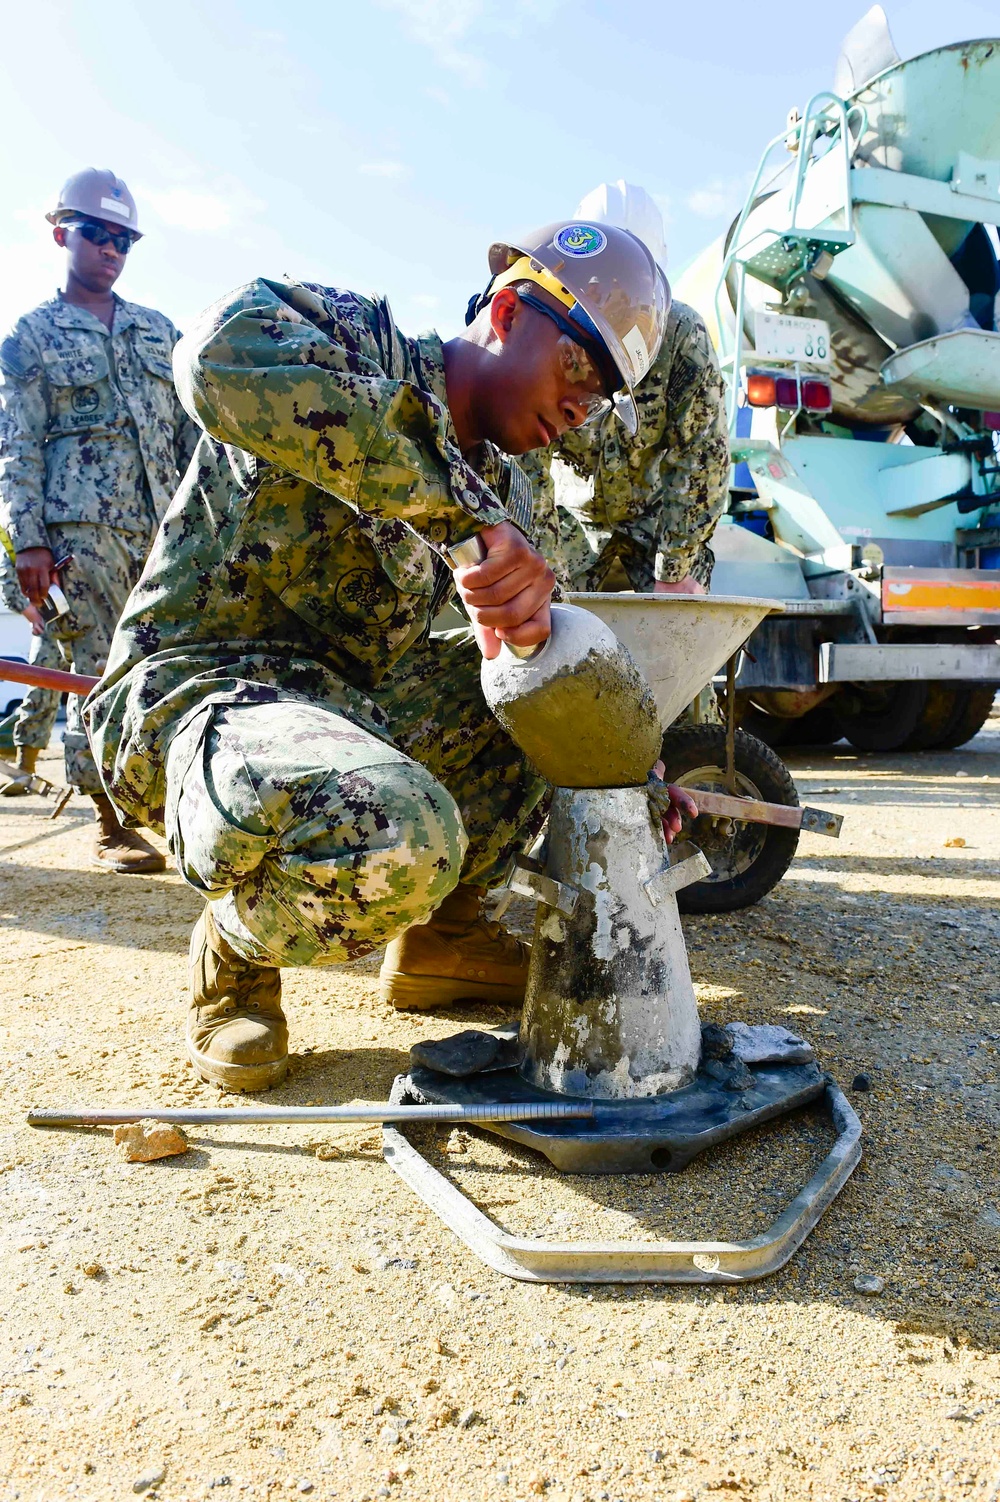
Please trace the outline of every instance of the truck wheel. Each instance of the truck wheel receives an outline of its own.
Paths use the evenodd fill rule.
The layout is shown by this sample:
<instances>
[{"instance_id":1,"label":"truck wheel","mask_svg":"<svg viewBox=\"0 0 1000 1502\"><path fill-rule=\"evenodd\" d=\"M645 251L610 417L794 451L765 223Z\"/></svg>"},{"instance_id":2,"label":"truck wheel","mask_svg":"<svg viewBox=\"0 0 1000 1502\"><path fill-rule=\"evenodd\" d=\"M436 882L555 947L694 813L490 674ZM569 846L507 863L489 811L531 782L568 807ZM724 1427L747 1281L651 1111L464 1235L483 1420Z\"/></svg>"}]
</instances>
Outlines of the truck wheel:
<instances>
[{"instance_id":1,"label":"truck wheel","mask_svg":"<svg viewBox=\"0 0 1000 1502\"><path fill-rule=\"evenodd\" d=\"M799 830L776 826L715 820L704 816L685 822L680 838L689 839L703 851L712 866L712 875L678 893L678 908L687 913L716 913L733 911L755 904L780 881L795 854ZM665 767L665 781L691 789L697 802L697 789L726 793L726 728L713 725L696 725L668 731L664 738L661 754ZM798 806L798 795L787 768L770 748L742 730L735 731L736 780L739 795L789 806Z\"/></svg>"},{"instance_id":2,"label":"truck wheel","mask_svg":"<svg viewBox=\"0 0 1000 1502\"><path fill-rule=\"evenodd\" d=\"M840 739L842 734L835 710L830 704L822 703L797 718L784 718L769 714L751 702L740 718L740 728L772 748L831 745Z\"/></svg>"},{"instance_id":3,"label":"truck wheel","mask_svg":"<svg viewBox=\"0 0 1000 1502\"><path fill-rule=\"evenodd\" d=\"M770 747L777 748L786 744L796 721L768 714L752 703L748 703L742 714L738 715L738 723L741 730Z\"/></svg>"},{"instance_id":4,"label":"truck wheel","mask_svg":"<svg viewBox=\"0 0 1000 1502\"><path fill-rule=\"evenodd\" d=\"M927 706L930 685L921 681L883 684L853 684L838 696L836 713L841 732L858 750L885 752L906 749L911 737L916 734Z\"/></svg>"},{"instance_id":5,"label":"truck wheel","mask_svg":"<svg viewBox=\"0 0 1000 1502\"><path fill-rule=\"evenodd\" d=\"M939 740L934 742L933 750L953 750L964 744L981 730L989 717L996 692L996 686L989 685L965 690L952 691L955 701L953 717Z\"/></svg>"},{"instance_id":6,"label":"truck wheel","mask_svg":"<svg viewBox=\"0 0 1000 1502\"><path fill-rule=\"evenodd\" d=\"M916 726L901 748L907 751L923 751L938 747L956 718L960 700L965 697L961 690L957 691L942 683L929 683L926 701Z\"/></svg>"},{"instance_id":7,"label":"truck wheel","mask_svg":"<svg viewBox=\"0 0 1000 1502\"><path fill-rule=\"evenodd\" d=\"M788 730L782 744L789 747L820 746L835 744L841 737L842 733L835 709L829 703L821 703L799 718L788 722Z\"/></svg>"}]
</instances>

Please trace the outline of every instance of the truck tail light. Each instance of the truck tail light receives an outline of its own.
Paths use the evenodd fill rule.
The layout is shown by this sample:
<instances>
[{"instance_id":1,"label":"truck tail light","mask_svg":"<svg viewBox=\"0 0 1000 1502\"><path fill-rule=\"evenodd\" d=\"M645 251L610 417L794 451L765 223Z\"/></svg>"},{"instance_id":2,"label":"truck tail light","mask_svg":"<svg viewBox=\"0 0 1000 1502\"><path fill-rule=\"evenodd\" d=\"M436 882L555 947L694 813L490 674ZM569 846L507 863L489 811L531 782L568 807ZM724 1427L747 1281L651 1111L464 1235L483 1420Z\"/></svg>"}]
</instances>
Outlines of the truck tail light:
<instances>
[{"instance_id":1,"label":"truck tail light","mask_svg":"<svg viewBox=\"0 0 1000 1502\"><path fill-rule=\"evenodd\" d=\"M747 404L752 407L776 407L784 409L795 409L801 406L810 412L829 412L832 408L832 389L827 381L809 378L799 381L795 376L777 375L766 373L752 373L747 376Z\"/></svg>"},{"instance_id":2,"label":"truck tail light","mask_svg":"<svg viewBox=\"0 0 1000 1502\"><path fill-rule=\"evenodd\" d=\"M807 379L802 382L802 405L807 411L816 412L829 412L832 408L832 390L829 384L825 381L813 379Z\"/></svg>"},{"instance_id":3,"label":"truck tail light","mask_svg":"<svg viewBox=\"0 0 1000 1502\"><path fill-rule=\"evenodd\" d=\"M777 405L776 392L777 383L774 376L762 374L750 374L747 380L747 397L748 405L755 407L771 407Z\"/></svg>"}]
</instances>

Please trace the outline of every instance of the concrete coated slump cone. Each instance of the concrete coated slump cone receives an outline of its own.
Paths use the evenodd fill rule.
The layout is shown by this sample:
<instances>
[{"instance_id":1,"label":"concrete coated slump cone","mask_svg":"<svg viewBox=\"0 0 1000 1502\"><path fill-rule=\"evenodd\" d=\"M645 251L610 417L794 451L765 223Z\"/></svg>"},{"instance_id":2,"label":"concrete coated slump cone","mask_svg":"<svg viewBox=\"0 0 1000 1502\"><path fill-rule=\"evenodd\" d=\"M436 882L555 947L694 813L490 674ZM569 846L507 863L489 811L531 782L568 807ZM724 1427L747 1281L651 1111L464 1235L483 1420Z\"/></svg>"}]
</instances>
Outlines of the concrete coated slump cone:
<instances>
[{"instance_id":1,"label":"concrete coated slump cone","mask_svg":"<svg viewBox=\"0 0 1000 1502\"><path fill-rule=\"evenodd\" d=\"M520 858L512 889L538 897L535 932L520 1030L473 1031L413 1046L410 1071L394 1083L394 1100L465 1106L584 1099L594 1106L590 1121L497 1124L490 1129L541 1152L561 1171L582 1174L679 1172L703 1150L799 1107L825 1104L838 1137L825 1162L769 1231L747 1243L555 1243L506 1235L424 1159L400 1131L386 1127L383 1152L392 1166L485 1261L507 1275L533 1281L739 1281L772 1272L793 1255L860 1159L860 1123L842 1094L822 1074L807 1043L777 1027L701 1029L675 893L708 869L700 850L668 851L659 817L651 809L645 779L659 753L662 726L673 720L774 607L768 599L619 595L578 596L582 608L554 605L552 636L541 650L523 659L506 648L482 670L483 691L496 716L554 786L544 865Z\"/></svg>"},{"instance_id":2,"label":"concrete coated slump cone","mask_svg":"<svg viewBox=\"0 0 1000 1502\"><path fill-rule=\"evenodd\" d=\"M483 661L481 672L483 692L491 711L549 783L559 787L602 788L642 785L659 753L660 731L656 704L644 675L615 633L592 613L558 603L551 608L551 635L542 645L523 654L504 645L496 658Z\"/></svg>"},{"instance_id":3,"label":"concrete coated slump cone","mask_svg":"<svg viewBox=\"0 0 1000 1502\"><path fill-rule=\"evenodd\" d=\"M703 595L644 595L628 593L571 594L572 603L597 615L624 645L649 684L655 698L661 727L665 729L692 701L777 604L773 599Z\"/></svg>"}]
</instances>

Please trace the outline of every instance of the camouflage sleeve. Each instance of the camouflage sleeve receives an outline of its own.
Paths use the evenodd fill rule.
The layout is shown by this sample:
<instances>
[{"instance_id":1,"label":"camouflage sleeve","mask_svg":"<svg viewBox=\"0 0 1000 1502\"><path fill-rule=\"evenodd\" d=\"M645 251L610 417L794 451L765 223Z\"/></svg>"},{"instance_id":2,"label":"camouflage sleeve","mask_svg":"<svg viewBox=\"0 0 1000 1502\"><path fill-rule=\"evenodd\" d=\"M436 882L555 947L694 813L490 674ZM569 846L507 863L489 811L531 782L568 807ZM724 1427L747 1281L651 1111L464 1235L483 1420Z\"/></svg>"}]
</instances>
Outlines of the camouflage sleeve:
<instances>
[{"instance_id":1,"label":"camouflage sleeve","mask_svg":"<svg viewBox=\"0 0 1000 1502\"><path fill-rule=\"evenodd\" d=\"M378 518L403 520L420 534L435 520L435 541L447 547L507 518L502 504L464 459L449 437L449 413L432 394L410 381L393 379L363 351L363 339L346 311L339 321L328 313L321 328L298 312L268 283L259 279L208 310L200 326L181 340L175 353L175 373L181 404L213 437L245 449L331 493L359 511Z\"/></svg>"},{"instance_id":2,"label":"camouflage sleeve","mask_svg":"<svg viewBox=\"0 0 1000 1502\"><path fill-rule=\"evenodd\" d=\"M189 418L178 401L175 428L174 447L176 466L179 477L183 477L192 458L202 432L196 423Z\"/></svg>"},{"instance_id":3,"label":"camouflage sleeve","mask_svg":"<svg viewBox=\"0 0 1000 1502\"><path fill-rule=\"evenodd\" d=\"M519 457L518 462L530 482L533 498L531 540L553 569L559 585L563 588L570 588L569 573L562 546L560 525L551 470L552 450L534 450Z\"/></svg>"},{"instance_id":4,"label":"camouflage sleeve","mask_svg":"<svg viewBox=\"0 0 1000 1502\"><path fill-rule=\"evenodd\" d=\"M201 429L186 413L175 391L174 402L174 449L176 468L179 476L183 477L193 455L201 434ZM180 332L171 323L170 328L170 337L171 349L174 349L181 338Z\"/></svg>"},{"instance_id":5,"label":"camouflage sleeve","mask_svg":"<svg viewBox=\"0 0 1000 1502\"><path fill-rule=\"evenodd\" d=\"M697 577L711 571L711 555L707 546L726 504L730 458L723 382L704 326L699 319L688 342L675 358L667 394L667 414L659 476L659 493L661 500L661 525L655 568L656 580L678 582L693 572ZM672 400L672 388L676 388L676 400Z\"/></svg>"},{"instance_id":6,"label":"camouflage sleeve","mask_svg":"<svg viewBox=\"0 0 1000 1502\"><path fill-rule=\"evenodd\" d=\"M16 332L0 345L0 523L17 552L38 547L49 548L49 540L43 519L45 470L43 447L48 418L45 380L40 360L24 335Z\"/></svg>"},{"instance_id":7,"label":"camouflage sleeve","mask_svg":"<svg viewBox=\"0 0 1000 1502\"><path fill-rule=\"evenodd\" d=\"M0 546L0 597L8 610L18 614L22 614L29 602L19 587L14 562L4 547Z\"/></svg>"}]
</instances>

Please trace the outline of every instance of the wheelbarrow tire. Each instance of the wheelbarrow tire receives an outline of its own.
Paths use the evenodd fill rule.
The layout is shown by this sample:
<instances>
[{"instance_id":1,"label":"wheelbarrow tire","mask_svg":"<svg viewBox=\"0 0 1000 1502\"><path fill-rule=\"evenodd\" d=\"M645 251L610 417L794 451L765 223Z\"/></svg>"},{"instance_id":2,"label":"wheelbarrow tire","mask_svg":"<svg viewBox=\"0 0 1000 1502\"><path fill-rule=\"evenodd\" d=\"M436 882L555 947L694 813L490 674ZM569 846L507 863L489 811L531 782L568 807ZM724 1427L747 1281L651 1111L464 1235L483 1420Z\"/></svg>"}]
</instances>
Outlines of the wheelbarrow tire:
<instances>
[{"instance_id":1,"label":"wheelbarrow tire","mask_svg":"<svg viewBox=\"0 0 1000 1502\"><path fill-rule=\"evenodd\" d=\"M781 880L796 852L799 830L774 825L736 824L728 834L713 820L703 817L686 824L681 834L705 852L714 874L678 892L678 908L686 913L718 913L735 911L757 903ZM667 730L660 753L665 767L665 781L688 787L697 802L697 788L726 793L726 733L724 727L706 724ZM735 731L735 768L739 795L793 807L798 806L798 795L788 769L772 749L744 730Z\"/></svg>"}]
</instances>

